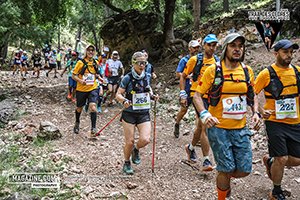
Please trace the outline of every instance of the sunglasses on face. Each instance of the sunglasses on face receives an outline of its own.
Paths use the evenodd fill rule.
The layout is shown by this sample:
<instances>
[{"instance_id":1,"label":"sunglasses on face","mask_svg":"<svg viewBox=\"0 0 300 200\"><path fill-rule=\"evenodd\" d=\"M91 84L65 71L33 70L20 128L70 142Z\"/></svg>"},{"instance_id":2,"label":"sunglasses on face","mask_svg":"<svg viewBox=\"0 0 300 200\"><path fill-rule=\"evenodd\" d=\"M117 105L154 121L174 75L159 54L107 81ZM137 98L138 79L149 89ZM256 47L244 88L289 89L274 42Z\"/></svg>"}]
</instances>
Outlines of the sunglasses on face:
<instances>
[{"instance_id":1,"label":"sunglasses on face","mask_svg":"<svg viewBox=\"0 0 300 200\"><path fill-rule=\"evenodd\" d=\"M88 52L94 52L96 50L92 49L87 49Z\"/></svg>"},{"instance_id":2,"label":"sunglasses on face","mask_svg":"<svg viewBox=\"0 0 300 200\"><path fill-rule=\"evenodd\" d=\"M146 61L136 61L132 63L139 65L140 66L144 65L145 66L149 63Z\"/></svg>"}]
</instances>

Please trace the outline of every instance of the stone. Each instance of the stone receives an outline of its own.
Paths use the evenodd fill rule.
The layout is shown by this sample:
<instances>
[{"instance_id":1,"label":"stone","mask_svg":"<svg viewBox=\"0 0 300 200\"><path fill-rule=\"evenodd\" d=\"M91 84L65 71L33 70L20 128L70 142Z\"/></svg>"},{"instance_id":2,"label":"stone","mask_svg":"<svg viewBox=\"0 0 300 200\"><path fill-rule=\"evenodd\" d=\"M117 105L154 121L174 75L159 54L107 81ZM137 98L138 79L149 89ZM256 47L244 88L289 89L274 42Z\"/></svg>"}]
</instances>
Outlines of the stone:
<instances>
[{"instance_id":1,"label":"stone","mask_svg":"<svg viewBox=\"0 0 300 200\"><path fill-rule=\"evenodd\" d=\"M51 140L58 139L62 137L62 134L61 134L59 129L52 123L48 121L43 121L45 122L41 122L40 125L39 130L40 130L37 136L40 138L47 140Z\"/></svg>"},{"instance_id":2,"label":"stone","mask_svg":"<svg viewBox=\"0 0 300 200\"><path fill-rule=\"evenodd\" d=\"M126 182L125 184L126 184L127 189L134 189L138 187L138 185L134 183L130 182Z\"/></svg>"}]
</instances>

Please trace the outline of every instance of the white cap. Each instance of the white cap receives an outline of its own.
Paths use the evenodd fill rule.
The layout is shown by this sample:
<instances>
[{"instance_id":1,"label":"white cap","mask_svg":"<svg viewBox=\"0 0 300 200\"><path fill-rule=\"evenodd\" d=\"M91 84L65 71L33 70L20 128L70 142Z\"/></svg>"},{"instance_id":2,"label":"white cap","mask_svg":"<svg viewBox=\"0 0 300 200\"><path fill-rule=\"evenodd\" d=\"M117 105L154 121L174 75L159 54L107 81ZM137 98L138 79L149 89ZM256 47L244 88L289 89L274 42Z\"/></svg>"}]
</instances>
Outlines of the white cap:
<instances>
[{"instance_id":1,"label":"white cap","mask_svg":"<svg viewBox=\"0 0 300 200\"><path fill-rule=\"evenodd\" d=\"M199 47L200 45L198 41L199 40L191 40L188 45L189 49L191 47Z\"/></svg>"},{"instance_id":2,"label":"white cap","mask_svg":"<svg viewBox=\"0 0 300 200\"><path fill-rule=\"evenodd\" d=\"M117 54L119 53L117 51L113 51L112 54L112 55Z\"/></svg>"},{"instance_id":3,"label":"white cap","mask_svg":"<svg viewBox=\"0 0 300 200\"><path fill-rule=\"evenodd\" d=\"M109 52L109 48L106 46L104 46L103 51L108 52Z\"/></svg>"}]
</instances>

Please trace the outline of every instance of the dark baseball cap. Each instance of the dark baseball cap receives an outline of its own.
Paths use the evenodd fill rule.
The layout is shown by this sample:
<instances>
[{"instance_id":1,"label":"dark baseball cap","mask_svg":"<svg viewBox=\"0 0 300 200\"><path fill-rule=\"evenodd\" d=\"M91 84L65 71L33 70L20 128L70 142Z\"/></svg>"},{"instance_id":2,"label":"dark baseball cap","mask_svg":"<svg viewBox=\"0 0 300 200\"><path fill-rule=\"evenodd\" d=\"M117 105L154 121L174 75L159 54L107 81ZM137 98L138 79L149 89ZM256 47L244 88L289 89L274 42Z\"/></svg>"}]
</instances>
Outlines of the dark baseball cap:
<instances>
[{"instance_id":1,"label":"dark baseball cap","mask_svg":"<svg viewBox=\"0 0 300 200\"><path fill-rule=\"evenodd\" d=\"M279 40L273 47L275 52L276 50L276 52L280 49L287 49L292 47L294 49L299 49L299 45L295 43L293 43L289 40L285 39L281 39L283 40Z\"/></svg>"}]
</instances>

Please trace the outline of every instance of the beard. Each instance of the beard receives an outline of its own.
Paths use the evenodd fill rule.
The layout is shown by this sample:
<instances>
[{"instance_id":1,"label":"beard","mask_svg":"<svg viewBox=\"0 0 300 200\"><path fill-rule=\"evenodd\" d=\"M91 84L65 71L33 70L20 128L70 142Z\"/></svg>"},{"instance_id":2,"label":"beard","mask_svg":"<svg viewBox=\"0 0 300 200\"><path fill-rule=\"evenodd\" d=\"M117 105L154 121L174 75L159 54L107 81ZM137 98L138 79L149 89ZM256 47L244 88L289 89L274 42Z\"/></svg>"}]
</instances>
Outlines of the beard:
<instances>
[{"instance_id":1,"label":"beard","mask_svg":"<svg viewBox=\"0 0 300 200\"><path fill-rule=\"evenodd\" d=\"M289 66L291 62L291 59L283 59L280 57L278 57L278 60L277 60L280 65L283 66Z\"/></svg>"},{"instance_id":2,"label":"beard","mask_svg":"<svg viewBox=\"0 0 300 200\"><path fill-rule=\"evenodd\" d=\"M240 62L244 61L242 60L242 56L238 58L235 58L227 56L225 57L231 62Z\"/></svg>"}]
</instances>

